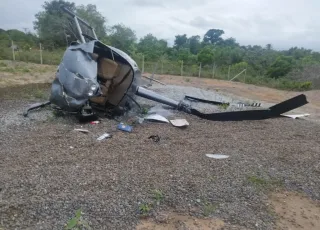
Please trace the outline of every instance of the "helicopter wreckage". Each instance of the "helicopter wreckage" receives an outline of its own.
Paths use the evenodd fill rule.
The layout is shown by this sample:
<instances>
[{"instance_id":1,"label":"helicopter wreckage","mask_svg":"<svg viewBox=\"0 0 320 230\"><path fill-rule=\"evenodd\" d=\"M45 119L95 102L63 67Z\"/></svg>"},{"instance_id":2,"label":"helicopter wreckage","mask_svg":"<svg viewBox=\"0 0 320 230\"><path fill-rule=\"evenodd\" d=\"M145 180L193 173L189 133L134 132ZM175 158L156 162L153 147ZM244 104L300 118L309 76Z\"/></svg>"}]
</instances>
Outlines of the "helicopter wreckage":
<instances>
[{"instance_id":1,"label":"helicopter wreckage","mask_svg":"<svg viewBox=\"0 0 320 230\"><path fill-rule=\"evenodd\" d=\"M266 109L259 109L239 111L211 113L211 114L202 113L183 101L177 101L161 95L149 90L141 85L141 80L142 74L136 62L128 55L124 52L114 47L106 45L99 41L94 30L89 24L67 9L62 8L70 17L73 21L80 41L72 43L65 51L62 61L58 67L55 78L51 87L51 93L49 101L41 104L37 104L27 109L24 115L27 116L29 111L52 104L53 108L69 113L74 114L80 118L84 118L93 116L99 111L110 117L122 114L131 109L137 103L135 99L138 96L164 104L183 112L197 116L204 119L211 120L227 121L238 120L258 120L278 117L282 114L302 106L308 103L306 96L302 94L280 103ZM193 101L198 101L202 103L215 103L217 102L196 98L192 98ZM82 30L89 31L91 35L82 32Z\"/></svg>"}]
</instances>

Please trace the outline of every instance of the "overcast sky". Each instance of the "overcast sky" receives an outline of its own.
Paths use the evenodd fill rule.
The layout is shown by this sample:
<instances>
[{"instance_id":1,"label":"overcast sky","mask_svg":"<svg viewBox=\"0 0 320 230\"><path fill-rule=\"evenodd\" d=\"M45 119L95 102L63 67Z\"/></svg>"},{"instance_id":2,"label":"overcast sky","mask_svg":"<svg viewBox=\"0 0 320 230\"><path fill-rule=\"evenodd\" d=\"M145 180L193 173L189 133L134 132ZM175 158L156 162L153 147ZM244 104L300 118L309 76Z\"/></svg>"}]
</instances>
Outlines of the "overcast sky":
<instances>
[{"instance_id":1,"label":"overcast sky","mask_svg":"<svg viewBox=\"0 0 320 230\"><path fill-rule=\"evenodd\" d=\"M96 5L98 9L108 20L108 25L122 23L134 29L139 38L149 33L151 33L159 38L166 39L171 45L176 34L199 35L203 36L206 31L211 28L222 29L225 31L224 37L234 37L242 45L257 44L263 46L270 42L275 49L285 49L294 46L304 47L320 51L320 0L219 0L90 0L74 0L76 5L92 3ZM42 10L41 4L45 1L37 0L0 0L0 28L7 29L13 28L22 30L24 28L33 29L34 14Z\"/></svg>"}]
</instances>

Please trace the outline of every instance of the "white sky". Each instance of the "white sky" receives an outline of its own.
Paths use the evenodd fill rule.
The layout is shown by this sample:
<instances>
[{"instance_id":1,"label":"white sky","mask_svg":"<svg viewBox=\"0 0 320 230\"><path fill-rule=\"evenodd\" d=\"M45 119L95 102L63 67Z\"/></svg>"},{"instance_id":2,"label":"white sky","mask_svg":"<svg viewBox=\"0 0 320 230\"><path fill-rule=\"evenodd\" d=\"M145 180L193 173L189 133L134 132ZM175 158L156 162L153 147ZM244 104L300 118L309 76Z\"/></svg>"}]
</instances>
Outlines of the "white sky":
<instances>
[{"instance_id":1,"label":"white sky","mask_svg":"<svg viewBox=\"0 0 320 230\"><path fill-rule=\"evenodd\" d=\"M149 33L151 33L159 38L166 39L171 45L176 34L198 35L203 36L206 31L211 28L222 29L225 31L224 37L234 37L242 45L265 45L270 42L275 49L285 49L295 46L308 48L320 51L320 4L320 0L222 0L93 0L89 1L81 0L75 0L76 5L85 4L95 4L100 12L108 19L108 25L112 25L118 23L122 23L132 28L136 33L139 38ZM33 29L34 14L42 10L41 5L45 2L40 0L0 0L0 28L7 29L13 28L23 30L23 28Z\"/></svg>"}]
</instances>

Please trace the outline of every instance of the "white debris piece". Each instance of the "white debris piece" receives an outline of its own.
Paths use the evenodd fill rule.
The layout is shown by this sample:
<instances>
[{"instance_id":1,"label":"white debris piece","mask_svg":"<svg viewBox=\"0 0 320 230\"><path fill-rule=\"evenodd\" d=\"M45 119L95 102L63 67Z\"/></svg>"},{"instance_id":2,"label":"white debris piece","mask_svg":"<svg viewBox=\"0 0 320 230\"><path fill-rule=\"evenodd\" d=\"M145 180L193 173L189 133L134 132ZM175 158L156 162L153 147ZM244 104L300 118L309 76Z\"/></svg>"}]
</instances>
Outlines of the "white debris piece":
<instances>
[{"instance_id":1,"label":"white debris piece","mask_svg":"<svg viewBox=\"0 0 320 230\"><path fill-rule=\"evenodd\" d=\"M168 119L167 119L164 117L160 115L156 114L152 114L147 116L143 119L148 120L150 120L162 122L169 123Z\"/></svg>"},{"instance_id":2,"label":"white debris piece","mask_svg":"<svg viewBox=\"0 0 320 230\"><path fill-rule=\"evenodd\" d=\"M89 131L85 129L74 129L74 131L76 131L84 133L89 133Z\"/></svg>"},{"instance_id":3,"label":"white debris piece","mask_svg":"<svg viewBox=\"0 0 320 230\"><path fill-rule=\"evenodd\" d=\"M99 141L100 141L104 139L110 138L113 136L107 133L105 133L96 139Z\"/></svg>"},{"instance_id":4,"label":"white debris piece","mask_svg":"<svg viewBox=\"0 0 320 230\"><path fill-rule=\"evenodd\" d=\"M170 120L171 124L176 127L182 127L189 126L189 124L187 120L185 119L176 119L174 120Z\"/></svg>"},{"instance_id":5,"label":"white debris piece","mask_svg":"<svg viewBox=\"0 0 320 230\"><path fill-rule=\"evenodd\" d=\"M217 159L225 159L230 157L228 155L216 154L206 154L207 157Z\"/></svg>"},{"instance_id":6,"label":"white debris piece","mask_svg":"<svg viewBox=\"0 0 320 230\"><path fill-rule=\"evenodd\" d=\"M311 114L297 114L293 115L281 115L284 116L295 119L297 118L309 116Z\"/></svg>"}]
</instances>

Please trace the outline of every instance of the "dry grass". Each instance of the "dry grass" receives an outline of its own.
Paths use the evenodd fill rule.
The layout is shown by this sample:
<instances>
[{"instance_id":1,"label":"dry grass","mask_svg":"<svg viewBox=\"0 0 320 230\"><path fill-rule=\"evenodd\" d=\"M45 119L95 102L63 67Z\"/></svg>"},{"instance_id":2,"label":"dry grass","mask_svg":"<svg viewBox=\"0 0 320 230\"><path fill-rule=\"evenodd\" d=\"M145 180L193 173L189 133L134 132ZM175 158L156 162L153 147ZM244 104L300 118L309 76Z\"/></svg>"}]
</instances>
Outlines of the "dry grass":
<instances>
[{"instance_id":1,"label":"dry grass","mask_svg":"<svg viewBox=\"0 0 320 230\"><path fill-rule=\"evenodd\" d=\"M7 61L0 61L0 88L8 87L9 86L22 85L36 83L50 83L53 81L56 68L55 66L43 65L34 64L30 63L17 62Z\"/></svg>"}]
</instances>

